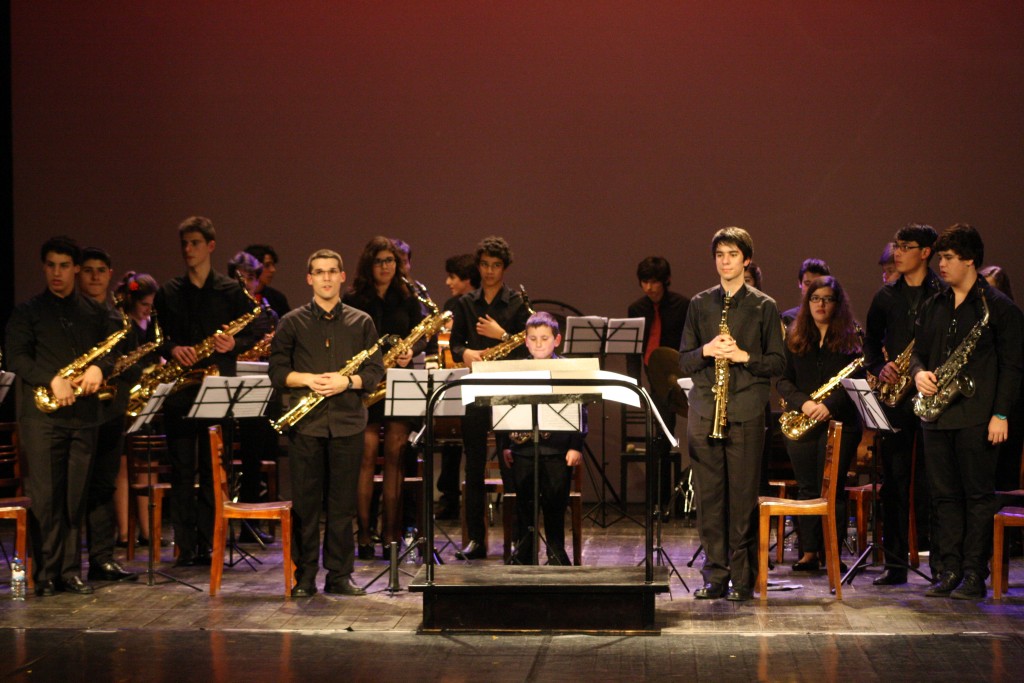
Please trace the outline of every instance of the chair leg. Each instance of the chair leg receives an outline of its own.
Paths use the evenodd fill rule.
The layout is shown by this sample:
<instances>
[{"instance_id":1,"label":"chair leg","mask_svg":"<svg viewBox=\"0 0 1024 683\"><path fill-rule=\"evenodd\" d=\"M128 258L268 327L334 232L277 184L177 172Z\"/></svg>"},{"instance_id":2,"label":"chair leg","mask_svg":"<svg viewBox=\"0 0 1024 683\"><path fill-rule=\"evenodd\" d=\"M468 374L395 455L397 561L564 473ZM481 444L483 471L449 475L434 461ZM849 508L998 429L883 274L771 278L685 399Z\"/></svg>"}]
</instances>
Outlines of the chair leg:
<instances>
[{"instance_id":1,"label":"chair leg","mask_svg":"<svg viewBox=\"0 0 1024 683\"><path fill-rule=\"evenodd\" d=\"M153 489L154 498L153 523L149 533L150 551L155 563L159 561L162 544L162 516L164 489Z\"/></svg>"},{"instance_id":2,"label":"chair leg","mask_svg":"<svg viewBox=\"0 0 1024 683\"><path fill-rule=\"evenodd\" d=\"M213 546L211 556L210 583L209 592L211 597L216 595L220 588L224 563L224 553L226 542L226 528L229 521L219 516L214 520L214 531Z\"/></svg>"},{"instance_id":3,"label":"chair leg","mask_svg":"<svg viewBox=\"0 0 1024 683\"><path fill-rule=\"evenodd\" d=\"M571 516L573 543L573 566L581 566L582 562L582 500L581 496L573 496L571 499Z\"/></svg>"},{"instance_id":4,"label":"chair leg","mask_svg":"<svg viewBox=\"0 0 1024 683\"><path fill-rule=\"evenodd\" d=\"M515 496L515 494L507 494L502 509L503 545L503 560L506 564L510 561L513 538L516 534L517 522L516 500L509 500L508 496Z\"/></svg>"},{"instance_id":5,"label":"chair leg","mask_svg":"<svg viewBox=\"0 0 1024 683\"><path fill-rule=\"evenodd\" d=\"M286 511L280 518L283 562L285 577L285 596L289 597L291 593L294 574L294 569L291 552L291 540L292 532L290 511Z\"/></svg>"},{"instance_id":6,"label":"chair leg","mask_svg":"<svg viewBox=\"0 0 1024 683\"><path fill-rule=\"evenodd\" d=\"M466 514L466 483L462 481L461 488L462 505L460 507L460 516L462 539L462 546L464 547L469 543L467 517Z\"/></svg>"},{"instance_id":7,"label":"chair leg","mask_svg":"<svg viewBox=\"0 0 1024 683\"><path fill-rule=\"evenodd\" d=\"M867 492L861 492L857 498L856 510L857 522L857 544L858 554L862 553L867 547L867 528L866 505Z\"/></svg>"},{"instance_id":8,"label":"chair leg","mask_svg":"<svg viewBox=\"0 0 1024 683\"><path fill-rule=\"evenodd\" d=\"M836 530L836 520L834 512L823 518L823 529L826 548L826 563L830 589L834 590L837 600L842 600L841 578L839 564L839 555L838 538Z\"/></svg>"},{"instance_id":9,"label":"chair leg","mask_svg":"<svg viewBox=\"0 0 1024 683\"><path fill-rule=\"evenodd\" d=\"M759 534L757 588L761 601L766 603L767 599L769 542L769 536L771 515L767 508L763 507L759 509Z\"/></svg>"},{"instance_id":10,"label":"chair leg","mask_svg":"<svg viewBox=\"0 0 1024 683\"><path fill-rule=\"evenodd\" d=\"M1004 536L1004 520L1001 514L996 513L994 517L993 530L993 550L991 571L993 594L993 601L1001 601L1004 586L1003 562Z\"/></svg>"},{"instance_id":11,"label":"chair leg","mask_svg":"<svg viewBox=\"0 0 1024 683\"><path fill-rule=\"evenodd\" d=\"M136 502L139 498L129 493L129 511L127 525L127 552L126 556L128 561L133 561L135 558L137 532L136 527L136 519L134 514L137 510L137 506Z\"/></svg>"},{"instance_id":12,"label":"chair leg","mask_svg":"<svg viewBox=\"0 0 1024 683\"><path fill-rule=\"evenodd\" d=\"M16 528L15 551L19 557L23 560L26 572L27 584L29 589L34 588L34 582L32 572L31 559L27 555L27 525L28 513L27 509L22 508L17 511L15 519Z\"/></svg>"}]
</instances>

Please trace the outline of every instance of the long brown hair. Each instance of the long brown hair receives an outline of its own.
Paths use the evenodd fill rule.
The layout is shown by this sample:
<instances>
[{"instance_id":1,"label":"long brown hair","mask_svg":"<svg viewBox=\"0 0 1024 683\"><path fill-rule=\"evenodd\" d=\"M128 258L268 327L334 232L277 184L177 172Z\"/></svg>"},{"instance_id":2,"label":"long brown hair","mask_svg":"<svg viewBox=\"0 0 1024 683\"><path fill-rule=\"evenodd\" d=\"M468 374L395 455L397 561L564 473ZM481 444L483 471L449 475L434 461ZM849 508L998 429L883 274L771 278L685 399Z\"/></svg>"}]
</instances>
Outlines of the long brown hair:
<instances>
[{"instance_id":1,"label":"long brown hair","mask_svg":"<svg viewBox=\"0 0 1024 683\"><path fill-rule=\"evenodd\" d=\"M394 277L389 285L389 289L396 288L406 297L411 295L403 280L406 275L403 255L389 238L382 236L376 236L369 241L361 254L358 262L356 274L352 287L353 292L365 296L375 293L375 283L373 273L374 260L381 251L386 251L392 254L396 260Z\"/></svg>"},{"instance_id":2,"label":"long brown hair","mask_svg":"<svg viewBox=\"0 0 1024 683\"><path fill-rule=\"evenodd\" d=\"M836 299L835 306L824 340L824 346L836 353L851 354L860 353L862 348L859 326L854 318L848 298L838 280L830 275L814 279L802 300L799 313L790 325L787 332L786 343L790 351L800 357L810 352L818 337L818 331L810 311L810 297L817 291L824 288L831 288Z\"/></svg>"}]
</instances>

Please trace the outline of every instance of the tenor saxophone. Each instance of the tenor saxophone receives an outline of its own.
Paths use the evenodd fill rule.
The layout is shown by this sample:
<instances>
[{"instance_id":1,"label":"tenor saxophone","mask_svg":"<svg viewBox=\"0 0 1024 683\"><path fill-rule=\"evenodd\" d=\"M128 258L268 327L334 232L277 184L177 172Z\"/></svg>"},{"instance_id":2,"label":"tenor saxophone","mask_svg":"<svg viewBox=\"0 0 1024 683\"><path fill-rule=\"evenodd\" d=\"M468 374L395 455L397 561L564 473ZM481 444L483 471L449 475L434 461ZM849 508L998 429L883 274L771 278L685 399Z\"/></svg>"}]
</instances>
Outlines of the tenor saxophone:
<instances>
[{"instance_id":1,"label":"tenor saxophone","mask_svg":"<svg viewBox=\"0 0 1024 683\"><path fill-rule=\"evenodd\" d=\"M132 417L137 417L161 383L176 382L172 392L176 392L204 374L214 374L208 371L216 367L196 369L192 366L186 367L174 359L164 364L155 364L145 368L141 379L130 391L127 414ZM241 285L248 298L255 304L254 308L227 324L223 330L219 330L193 347L197 357L197 363L211 356L215 352L214 342L219 335L237 335L263 312L262 303L255 299L243 285Z\"/></svg>"},{"instance_id":2,"label":"tenor saxophone","mask_svg":"<svg viewBox=\"0 0 1024 683\"><path fill-rule=\"evenodd\" d=\"M958 395L963 395L969 397L973 396L976 388L973 380L964 370L989 320L989 309L986 298L982 294L983 315L949 356L935 371L937 390L932 396L923 396L919 391L912 400L913 412L925 422L934 422Z\"/></svg>"},{"instance_id":3,"label":"tenor saxophone","mask_svg":"<svg viewBox=\"0 0 1024 683\"><path fill-rule=\"evenodd\" d=\"M899 375L896 381L891 383L884 382L879 378L869 373L866 378L869 386L875 392L882 403L890 407L896 407L908 393L912 385L912 379L909 373L909 368L911 356L916 340L912 339L905 349L901 352L893 362Z\"/></svg>"},{"instance_id":4,"label":"tenor saxophone","mask_svg":"<svg viewBox=\"0 0 1024 683\"><path fill-rule=\"evenodd\" d=\"M414 293L417 299L431 310L430 314L414 327L406 337L397 343L391 346L383 358L383 364L385 369L397 367L398 358L410 350L421 338L436 335L439 330L450 322L452 315L450 311L440 312L437 306L429 296L425 287L420 282L413 284L405 279L406 283ZM363 398L364 406L369 407L375 404L384 398L386 394L386 380L380 382L373 392L366 393Z\"/></svg>"},{"instance_id":5,"label":"tenor saxophone","mask_svg":"<svg viewBox=\"0 0 1024 683\"><path fill-rule=\"evenodd\" d=\"M92 363L110 352L127 334L130 328L130 322L127 316L121 311L123 327L87 352L73 360L70 364L58 371L57 375L70 381L78 379ZM49 386L39 386L34 389L34 401L37 408L44 413L53 413L61 407ZM81 396L82 390L80 386L73 386L73 392L76 397ZM112 399L112 394L106 393L99 398L104 399Z\"/></svg>"},{"instance_id":6,"label":"tenor saxophone","mask_svg":"<svg viewBox=\"0 0 1024 683\"><path fill-rule=\"evenodd\" d=\"M727 414L730 373L729 360L724 358L715 358L715 381L712 389L715 399L715 406L711 432L708 434L708 438L714 440L725 440L728 423ZM730 335L727 318L732 298L729 293L725 292L721 317L719 327L719 335Z\"/></svg>"},{"instance_id":7,"label":"tenor saxophone","mask_svg":"<svg viewBox=\"0 0 1024 683\"><path fill-rule=\"evenodd\" d=\"M310 391L300 399L298 403L277 420L270 423L278 433L283 434L287 429L291 428L322 402L326 397L314 391ZM339 372L342 376L350 376L356 373L365 361L371 357L381 346L391 344L398 344L402 339L396 335L384 335L371 346L353 356Z\"/></svg>"},{"instance_id":8,"label":"tenor saxophone","mask_svg":"<svg viewBox=\"0 0 1024 683\"><path fill-rule=\"evenodd\" d=\"M481 352L481 361L490 361L499 360L507 356L514 350L525 343L526 335L526 330L524 330L509 336L507 339L494 346L487 348ZM523 304L532 316L535 312L533 309L524 286L520 284L520 292L523 300ZM453 365L454 368L461 368L466 367L464 361Z\"/></svg>"},{"instance_id":9,"label":"tenor saxophone","mask_svg":"<svg viewBox=\"0 0 1024 683\"><path fill-rule=\"evenodd\" d=\"M782 434L791 440L799 440L822 421L813 419L798 410L789 410L782 414L779 421ZM865 358L859 357L843 368L834 376L810 395L810 399L817 402L824 401L840 384L842 379L847 378L862 366Z\"/></svg>"}]
</instances>

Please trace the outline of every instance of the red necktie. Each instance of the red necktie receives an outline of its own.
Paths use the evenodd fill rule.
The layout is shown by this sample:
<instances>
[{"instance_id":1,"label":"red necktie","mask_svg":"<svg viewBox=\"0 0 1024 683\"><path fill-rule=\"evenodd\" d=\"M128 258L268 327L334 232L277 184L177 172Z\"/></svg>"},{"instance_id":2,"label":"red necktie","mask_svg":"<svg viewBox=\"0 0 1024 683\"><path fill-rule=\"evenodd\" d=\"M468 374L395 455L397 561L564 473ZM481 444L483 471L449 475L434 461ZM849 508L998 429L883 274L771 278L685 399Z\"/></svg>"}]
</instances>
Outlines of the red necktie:
<instances>
[{"instance_id":1,"label":"red necktie","mask_svg":"<svg viewBox=\"0 0 1024 683\"><path fill-rule=\"evenodd\" d=\"M644 362L645 366L649 364L650 357L654 350L660 346L661 330L660 306L656 303L654 319L651 324L650 331L644 357Z\"/></svg>"}]
</instances>

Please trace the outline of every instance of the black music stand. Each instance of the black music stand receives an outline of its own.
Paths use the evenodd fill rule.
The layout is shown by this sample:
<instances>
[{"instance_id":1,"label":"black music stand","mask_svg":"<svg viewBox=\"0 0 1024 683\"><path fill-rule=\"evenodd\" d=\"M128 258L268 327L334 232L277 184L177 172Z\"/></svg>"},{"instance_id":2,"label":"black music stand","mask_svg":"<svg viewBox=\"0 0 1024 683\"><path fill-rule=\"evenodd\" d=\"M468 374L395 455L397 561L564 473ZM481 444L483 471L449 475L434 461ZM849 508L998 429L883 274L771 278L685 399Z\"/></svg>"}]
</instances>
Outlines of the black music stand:
<instances>
[{"instance_id":1,"label":"black music stand","mask_svg":"<svg viewBox=\"0 0 1024 683\"><path fill-rule=\"evenodd\" d=\"M161 571L154 569L155 554L160 551L155 541L156 536L154 532L156 503L153 493L152 458L153 417L160 410L165 399L172 392L175 382L159 384L143 408L126 431L126 435L138 433L146 437L147 483L148 504L147 509L149 524L150 547L148 555L146 576L148 586L156 585L153 575L157 574L169 580L161 583L176 582L202 593L201 588Z\"/></svg>"},{"instance_id":2,"label":"black music stand","mask_svg":"<svg viewBox=\"0 0 1024 683\"><path fill-rule=\"evenodd\" d=\"M229 465L228 469L233 475L232 456L235 419L262 418L273 391L269 377L264 375L232 376L205 376L187 418L221 421L224 427L224 449L222 455ZM261 560L238 546L234 531L229 525L228 547L229 551L228 567L233 567L243 561L255 572L256 568L251 562L262 564ZM241 520L243 524L253 531L247 520ZM233 558L236 551L239 559ZM212 485L220 485L215 480Z\"/></svg>"},{"instance_id":3,"label":"black music stand","mask_svg":"<svg viewBox=\"0 0 1024 683\"><path fill-rule=\"evenodd\" d=\"M883 433L894 433L899 430L890 422L876 396L869 386L866 380L846 378L840 381L857 408L865 427L875 429L871 472L872 496L872 520L877 520L879 511L878 464ZM879 546L877 538L872 534L871 540L840 581L852 586L852 581L861 570L868 566L867 558L878 546L882 548L884 558L891 561L891 566L897 566L916 573L930 582L934 579L913 567L905 559L897 557L883 545Z\"/></svg>"},{"instance_id":4,"label":"black music stand","mask_svg":"<svg viewBox=\"0 0 1024 683\"><path fill-rule=\"evenodd\" d=\"M571 316L566 319L566 326L562 353L567 356L597 355L600 369L604 369L608 354L628 355L642 353L644 328L645 322L643 318L607 318L600 316ZM599 462L588 446L584 450L591 484L597 494L598 502L584 515L600 527L606 528L625 518L643 527L641 521L628 514L622 503L621 497L607 478L606 431L602 424L601 435L601 458ZM616 516L612 521L608 521L608 508L614 504L607 501L608 493L613 497ZM596 470L601 480L599 487L591 468ZM605 408L602 402L602 416L606 419Z\"/></svg>"}]
</instances>

